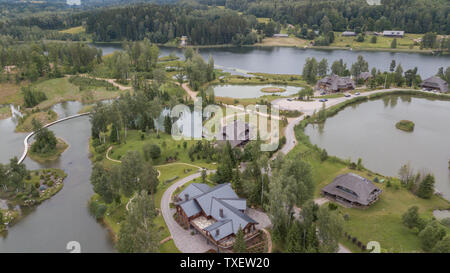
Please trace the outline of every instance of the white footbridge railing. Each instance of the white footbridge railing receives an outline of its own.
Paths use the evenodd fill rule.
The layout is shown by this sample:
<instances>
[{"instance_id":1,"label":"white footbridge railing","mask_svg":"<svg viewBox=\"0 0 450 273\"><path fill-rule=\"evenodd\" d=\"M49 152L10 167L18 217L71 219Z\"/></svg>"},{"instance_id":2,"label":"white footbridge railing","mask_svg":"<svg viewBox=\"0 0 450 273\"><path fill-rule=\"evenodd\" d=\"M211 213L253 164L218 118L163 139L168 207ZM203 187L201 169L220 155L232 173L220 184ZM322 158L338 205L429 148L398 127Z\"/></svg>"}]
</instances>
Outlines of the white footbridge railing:
<instances>
[{"instance_id":1,"label":"white footbridge railing","mask_svg":"<svg viewBox=\"0 0 450 273\"><path fill-rule=\"evenodd\" d=\"M28 153L29 147L28 140L36 133L34 132L29 133L24 140L24 150L22 155L18 162L19 164L23 162L25 159ZM90 113L91 112L86 112L84 113L83 113L67 117L63 118L47 124L42 127L45 128L46 128L58 123L68 120L76 118L83 116L89 115Z\"/></svg>"}]
</instances>

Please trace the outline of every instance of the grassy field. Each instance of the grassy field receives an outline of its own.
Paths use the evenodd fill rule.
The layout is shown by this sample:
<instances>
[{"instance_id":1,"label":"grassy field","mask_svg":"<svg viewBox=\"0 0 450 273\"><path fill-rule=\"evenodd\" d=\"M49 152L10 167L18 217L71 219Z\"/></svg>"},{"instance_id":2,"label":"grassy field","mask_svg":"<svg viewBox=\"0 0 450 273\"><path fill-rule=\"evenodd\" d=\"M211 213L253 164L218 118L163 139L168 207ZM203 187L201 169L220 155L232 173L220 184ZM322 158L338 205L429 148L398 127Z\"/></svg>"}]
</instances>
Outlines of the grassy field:
<instances>
[{"instance_id":1,"label":"grassy field","mask_svg":"<svg viewBox=\"0 0 450 273\"><path fill-rule=\"evenodd\" d=\"M46 94L47 98L48 99L35 106L35 108L46 109L58 103L66 101L73 101L75 100L87 103L119 97L121 91L109 91L104 87L94 87L80 92L79 87L69 82L68 77L63 78L58 78L54 79L42 80L32 84L37 90L42 91ZM0 83L0 105L8 104L23 105L23 96L20 90L20 86L12 83Z\"/></svg>"},{"instance_id":2,"label":"grassy field","mask_svg":"<svg viewBox=\"0 0 450 273\"><path fill-rule=\"evenodd\" d=\"M141 141L141 131L131 130L127 132L127 143L125 144L115 145L109 156L113 159L120 160L121 157L125 155L127 151L136 150L142 153L144 145L149 144L157 144L161 149L161 156L157 159L153 160L153 165L157 165L166 164L166 158L178 156L176 162L181 162L188 163L211 169L215 165L202 159L197 160L195 155L195 160L191 161L188 154L189 148L197 142L197 140L186 140L187 144L186 150L183 147L183 140L179 141L174 140L171 135L166 134L163 132L159 132L160 138L157 138L157 133L150 133L149 135L145 134L145 139Z\"/></svg>"},{"instance_id":3,"label":"grassy field","mask_svg":"<svg viewBox=\"0 0 450 273\"><path fill-rule=\"evenodd\" d=\"M74 27L59 31L62 33L77 34L84 33L85 31L85 27L81 26L76 26L78 27Z\"/></svg>"},{"instance_id":4,"label":"grassy field","mask_svg":"<svg viewBox=\"0 0 450 273\"><path fill-rule=\"evenodd\" d=\"M10 104L21 105L23 102L23 97L20 91L20 86L12 83L8 83L4 82L0 84L0 91L1 89L0 96L0 105L6 104Z\"/></svg>"},{"instance_id":5,"label":"grassy field","mask_svg":"<svg viewBox=\"0 0 450 273\"><path fill-rule=\"evenodd\" d=\"M7 118L11 116L11 109L9 105L3 105L5 106L0 106L0 120L3 119Z\"/></svg>"},{"instance_id":6,"label":"grassy field","mask_svg":"<svg viewBox=\"0 0 450 273\"><path fill-rule=\"evenodd\" d=\"M297 47L303 47L308 45L309 41L295 37L266 37L259 43L255 44L255 46L278 46Z\"/></svg>"},{"instance_id":7,"label":"grassy field","mask_svg":"<svg viewBox=\"0 0 450 273\"><path fill-rule=\"evenodd\" d=\"M341 36L341 33L336 33L336 37L334 42L329 47L350 47L354 49L387 49L391 50L391 43L394 38L385 37L381 36L377 36L377 43L370 43L372 35L366 35L364 42L357 42L355 37L347 37ZM401 50L413 50L420 51L419 45L414 45L414 39L420 38L424 35L420 34L405 34L404 38L397 38L397 45L396 49Z\"/></svg>"},{"instance_id":8,"label":"grassy field","mask_svg":"<svg viewBox=\"0 0 450 273\"><path fill-rule=\"evenodd\" d=\"M51 122L56 121L58 117L56 112L52 110L47 110L49 111L44 111L32 113L24 116L19 122L16 127L16 132L29 132L33 131L32 120L35 119L41 123L43 125L45 125Z\"/></svg>"},{"instance_id":9,"label":"grassy field","mask_svg":"<svg viewBox=\"0 0 450 273\"><path fill-rule=\"evenodd\" d=\"M77 86L69 82L68 77L46 80L39 83L35 84L35 86L38 90L43 91L46 95L48 99L40 103L37 107L45 109L57 103L67 101L74 100L81 101L87 103L102 100L110 99L119 96L120 91L108 91L103 87L98 88L98 87L88 90L80 92Z\"/></svg>"},{"instance_id":10,"label":"grassy field","mask_svg":"<svg viewBox=\"0 0 450 273\"><path fill-rule=\"evenodd\" d=\"M341 174L352 172L367 178L373 181L377 176L379 180L383 179L392 181L389 188L386 183L382 184L376 183L383 191L378 201L370 207L366 209L346 208L339 206L338 210L343 215L348 215L348 219L345 223L344 227L344 231L355 237L364 244L366 244L371 241L378 241L381 245L382 249L389 252L421 252L420 244L418 236L411 230L407 229L402 223L401 216L410 207L414 205L418 206L421 216L431 220L433 210L438 209L446 209L450 208L450 203L444 199L434 196L428 200L419 198L405 188L401 186L397 178L388 178L365 169L357 170L352 170L348 168L349 162L334 157L330 157L326 160L322 162L319 155L319 150L312 146L299 125L295 128L297 139L299 142L295 148L288 154L288 157L305 160L310 163L312 168L313 178L315 185L315 198L320 197L320 190L326 185L332 182L335 177ZM342 238L342 243L353 251L362 251L346 239Z\"/></svg>"}]
</instances>

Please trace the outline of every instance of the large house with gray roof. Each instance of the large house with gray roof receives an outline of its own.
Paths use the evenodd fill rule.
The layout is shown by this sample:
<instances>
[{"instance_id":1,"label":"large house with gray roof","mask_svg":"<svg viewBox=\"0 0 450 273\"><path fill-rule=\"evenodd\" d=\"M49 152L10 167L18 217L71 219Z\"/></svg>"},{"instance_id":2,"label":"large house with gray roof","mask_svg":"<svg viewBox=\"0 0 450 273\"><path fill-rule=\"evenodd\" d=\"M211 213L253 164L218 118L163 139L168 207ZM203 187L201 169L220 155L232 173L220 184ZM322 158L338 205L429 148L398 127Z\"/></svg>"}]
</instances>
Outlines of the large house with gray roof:
<instances>
[{"instance_id":1,"label":"large house with gray roof","mask_svg":"<svg viewBox=\"0 0 450 273\"><path fill-rule=\"evenodd\" d=\"M323 91L330 93L334 93L339 92L351 90L355 89L355 84L353 80L351 78L347 77L341 77L337 75L333 74L329 76L327 76L319 80L316 85L316 90Z\"/></svg>"},{"instance_id":2,"label":"large house with gray roof","mask_svg":"<svg viewBox=\"0 0 450 273\"><path fill-rule=\"evenodd\" d=\"M352 173L348 173L336 177L333 182L324 187L321 191L324 196L334 200L344 205L351 207L367 207L377 201L382 190L377 187L369 180L356 174Z\"/></svg>"},{"instance_id":3,"label":"large house with gray roof","mask_svg":"<svg viewBox=\"0 0 450 273\"><path fill-rule=\"evenodd\" d=\"M250 239L257 235L256 225L259 224L245 213L247 208L245 199L239 198L232 188L230 183L218 185L212 188L206 184L196 183L192 183L179 194L175 197L176 213L178 222L187 228L192 227L204 236L208 241L221 248L226 249L231 248L234 243L235 235L240 227L243 231L245 240Z\"/></svg>"},{"instance_id":4,"label":"large house with gray roof","mask_svg":"<svg viewBox=\"0 0 450 273\"><path fill-rule=\"evenodd\" d=\"M437 90L438 91L442 93L447 93L448 91L448 83L440 77L434 76L424 80L421 84L421 87L425 89Z\"/></svg>"}]
</instances>

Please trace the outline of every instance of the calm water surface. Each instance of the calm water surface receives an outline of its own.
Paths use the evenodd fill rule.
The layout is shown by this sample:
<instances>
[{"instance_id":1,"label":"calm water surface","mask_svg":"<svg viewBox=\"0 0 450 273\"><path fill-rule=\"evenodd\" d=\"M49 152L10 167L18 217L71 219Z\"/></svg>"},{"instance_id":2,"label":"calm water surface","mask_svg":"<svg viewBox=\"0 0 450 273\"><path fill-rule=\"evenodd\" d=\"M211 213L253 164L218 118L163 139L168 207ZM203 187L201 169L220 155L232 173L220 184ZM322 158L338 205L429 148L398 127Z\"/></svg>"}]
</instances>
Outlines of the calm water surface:
<instances>
[{"instance_id":1,"label":"calm water surface","mask_svg":"<svg viewBox=\"0 0 450 273\"><path fill-rule=\"evenodd\" d=\"M362 55L369 64L369 69L374 67L383 71L388 71L391 61L395 60L397 64L401 64L404 71L418 66L418 73L424 78L435 75L440 67L445 67L450 66L450 56L435 56L428 54L397 52L342 50L312 49L305 49L290 47L228 47L224 48L200 48L199 53L207 60L209 55L213 56L217 68L223 69L234 74L245 74L245 72L257 72L287 74L301 74L306 58L314 57L318 60L324 58L328 60L329 67L336 60L342 59L347 63L347 67L350 68L352 63L356 62L358 55ZM160 56L168 55L173 52L178 56L183 58L183 49L175 48L160 47ZM105 55L122 48L119 44L104 44L93 44L102 48Z\"/></svg>"},{"instance_id":2,"label":"calm water surface","mask_svg":"<svg viewBox=\"0 0 450 273\"><path fill-rule=\"evenodd\" d=\"M215 96L223 97L240 98L256 98L267 95L272 95L287 96L292 95L298 93L301 89L301 87L290 86L272 85L218 85L213 87ZM261 91L262 88L268 88L271 87L278 87L286 90L283 92L270 93Z\"/></svg>"},{"instance_id":3,"label":"calm water surface","mask_svg":"<svg viewBox=\"0 0 450 273\"><path fill-rule=\"evenodd\" d=\"M450 102L403 96L390 96L378 100L366 102L348 107L332 117L328 118L323 126L310 125L305 129L305 133L310 136L311 142L327 150L330 155L334 155L345 159L350 158L353 162L362 157L364 166L373 171L390 176L397 176L401 166L409 161L416 171L426 170L432 172L436 179L436 189L443 193L445 198L450 199L450 171L448 167L450 156L450 124L449 120L450 114ZM412 120L415 124L414 132L410 133L396 129L395 124L402 119Z\"/></svg>"},{"instance_id":4,"label":"calm water surface","mask_svg":"<svg viewBox=\"0 0 450 273\"><path fill-rule=\"evenodd\" d=\"M25 217L9 229L7 233L0 235L0 252L66 252L66 244L70 241L78 241L81 245L82 252L113 252L113 246L108 233L88 212L87 203L93 192L90 182L91 162L89 158L88 143L90 135L90 123L88 117L82 117L55 125L50 128L57 136L63 138L70 146L57 161L46 164L39 164L28 158L24 162L28 169L49 168L49 167L62 169L68 174L64 186L60 192L50 199L44 202L34 210L26 213ZM0 130L5 141L0 142L0 163L7 163L12 156L20 156L23 151L23 140L26 134L20 134L14 133L14 122L11 118L6 120L0 120ZM84 106L78 102L66 102L53 107L60 118L75 114Z\"/></svg>"}]
</instances>

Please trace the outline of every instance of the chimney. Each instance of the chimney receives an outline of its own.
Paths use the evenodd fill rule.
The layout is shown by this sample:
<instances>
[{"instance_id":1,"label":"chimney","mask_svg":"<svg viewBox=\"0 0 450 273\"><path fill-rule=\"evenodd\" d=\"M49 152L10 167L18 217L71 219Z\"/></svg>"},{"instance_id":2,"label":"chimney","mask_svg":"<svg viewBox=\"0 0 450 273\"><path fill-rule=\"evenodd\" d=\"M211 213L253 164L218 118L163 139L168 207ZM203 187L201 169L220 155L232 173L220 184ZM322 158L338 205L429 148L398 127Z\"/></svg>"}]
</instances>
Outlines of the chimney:
<instances>
[{"instance_id":1,"label":"chimney","mask_svg":"<svg viewBox=\"0 0 450 273\"><path fill-rule=\"evenodd\" d=\"M220 230L218 229L216 229L216 235L217 237L220 233Z\"/></svg>"},{"instance_id":2,"label":"chimney","mask_svg":"<svg viewBox=\"0 0 450 273\"><path fill-rule=\"evenodd\" d=\"M220 208L219 213L220 217L223 218L224 218L223 210L224 209Z\"/></svg>"},{"instance_id":3,"label":"chimney","mask_svg":"<svg viewBox=\"0 0 450 273\"><path fill-rule=\"evenodd\" d=\"M189 198L189 194L185 194L185 200L186 202Z\"/></svg>"}]
</instances>

